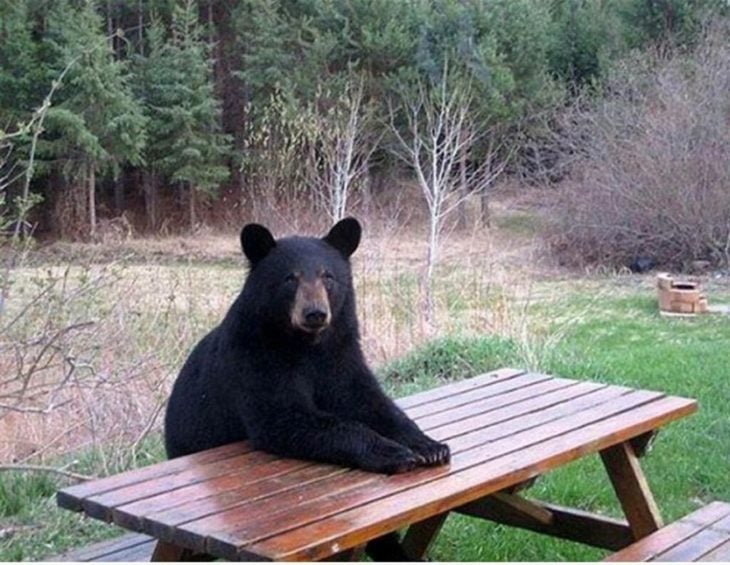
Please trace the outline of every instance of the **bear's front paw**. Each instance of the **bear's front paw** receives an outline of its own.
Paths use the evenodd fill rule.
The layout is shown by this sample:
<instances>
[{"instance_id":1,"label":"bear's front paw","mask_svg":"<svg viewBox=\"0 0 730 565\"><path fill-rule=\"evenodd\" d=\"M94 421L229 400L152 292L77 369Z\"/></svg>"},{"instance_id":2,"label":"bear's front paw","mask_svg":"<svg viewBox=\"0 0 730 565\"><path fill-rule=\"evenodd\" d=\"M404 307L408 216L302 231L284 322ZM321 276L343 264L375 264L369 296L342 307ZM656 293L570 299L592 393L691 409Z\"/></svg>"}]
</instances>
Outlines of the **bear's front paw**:
<instances>
[{"instance_id":1,"label":"bear's front paw","mask_svg":"<svg viewBox=\"0 0 730 565\"><path fill-rule=\"evenodd\" d=\"M424 463L423 458L418 454L406 447L390 440L385 440L372 447L364 456L364 461L359 465L362 469L379 473L392 474L407 472Z\"/></svg>"},{"instance_id":2,"label":"bear's front paw","mask_svg":"<svg viewBox=\"0 0 730 565\"><path fill-rule=\"evenodd\" d=\"M425 465L430 466L435 466L449 463L450 459L450 449L448 445L436 441L424 435L420 437L412 439L406 443L413 451L422 457Z\"/></svg>"}]
</instances>

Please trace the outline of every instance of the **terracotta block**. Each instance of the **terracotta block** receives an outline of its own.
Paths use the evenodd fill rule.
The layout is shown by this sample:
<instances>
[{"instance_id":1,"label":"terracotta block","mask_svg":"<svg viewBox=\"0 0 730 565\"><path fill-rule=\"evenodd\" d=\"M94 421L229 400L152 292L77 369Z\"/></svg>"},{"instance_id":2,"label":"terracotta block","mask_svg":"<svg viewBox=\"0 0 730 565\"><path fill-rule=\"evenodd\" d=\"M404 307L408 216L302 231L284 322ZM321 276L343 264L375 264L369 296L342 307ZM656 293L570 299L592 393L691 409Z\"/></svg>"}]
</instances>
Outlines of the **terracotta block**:
<instances>
[{"instance_id":1,"label":"terracotta block","mask_svg":"<svg viewBox=\"0 0 730 565\"><path fill-rule=\"evenodd\" d=\"M670 290L672 286L673 281L671 277L668 273L662 273L657 276L657 284L658 288L666 290Z\"/></svg>"},{"instance_id":2,"label":"terracotta block","mask_svg":"<svg viewBox=\"0 0 730 565\"><path fill-rule=\"evenodd\" d=\"M685 314L699 313L708 311L708 303L705 295L701 293L699 282L692 280L686 280L676 281L668 273L662 273L657 276L657 293L659 308L661 311Z\"/></svg>"}]
</instances>

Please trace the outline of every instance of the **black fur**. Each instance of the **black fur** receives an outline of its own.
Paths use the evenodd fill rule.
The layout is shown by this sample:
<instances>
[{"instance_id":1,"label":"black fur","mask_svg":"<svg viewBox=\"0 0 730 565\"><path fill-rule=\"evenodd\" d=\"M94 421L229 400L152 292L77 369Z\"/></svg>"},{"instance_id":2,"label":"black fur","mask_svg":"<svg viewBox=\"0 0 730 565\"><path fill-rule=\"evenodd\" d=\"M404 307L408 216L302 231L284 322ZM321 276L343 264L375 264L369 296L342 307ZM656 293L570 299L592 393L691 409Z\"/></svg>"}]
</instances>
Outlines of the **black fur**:
<instances>
[{"instance_id":1,"label":"black fur","mask_svg":"<svg viewBox=\"0 0 730 565\"><path fill-rule=\"evenodd\" d=\"M360 241L360 225L350 217L336 224L325 238L291 237L275 241L267 229L254 223L245 227L240 238L251 269L242 291L221 323L197 344L182 369L171 394L165 419L165 443L168 456L172 458L248 438L256 448L285 456L335 463L381 473L405 472L419 465L437 465L449 462L449 447L428 437L385 395L365 362L360 346L349 258ZM327 326L313 333L291 325L298 284L320 278L325 286L331 317Z\"/></svg>"}]
</instances>

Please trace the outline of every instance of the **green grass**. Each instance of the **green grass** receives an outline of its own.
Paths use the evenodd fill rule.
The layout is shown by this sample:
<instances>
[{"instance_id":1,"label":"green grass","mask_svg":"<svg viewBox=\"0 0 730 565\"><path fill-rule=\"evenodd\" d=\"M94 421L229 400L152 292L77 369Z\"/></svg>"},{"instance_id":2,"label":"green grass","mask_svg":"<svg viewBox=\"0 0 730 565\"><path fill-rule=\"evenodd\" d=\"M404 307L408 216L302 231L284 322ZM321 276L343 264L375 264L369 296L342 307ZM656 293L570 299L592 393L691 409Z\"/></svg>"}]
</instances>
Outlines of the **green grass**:
<instances>
[{"instance_id":1,"label":"green grass","mask_svg":"<svg viewBox=\"0 0 730 565\"><path fill-rule=\"evenodd\" d=\"M533 213L516 211L511 213L498 216L493 220L495 226L509 233L526 236L532 236L539 232L542 226L543 222L541 218Z\"/></svg>"},{"instance_id":2,"label":"green grass","mask_svg":"<svg viewBox=\"0 0 730 565\"><path fill-rule=\"evenodd\" d=\"M698 399L700 408L697 414L669 426L660 432L654 448L644 460L643 466L666 521L671 521L714 499L730 500L730 382L730 320L721 316L709 316L693 319L666 319L657 314L654 293L641 293L631 296L596 301L592 294L577 292L560 301L560 308L550 307L556 318L588 311L567 330L558 346L546 358L542 370L565 376L656 390ZM532 561L593 560L601 558L607 552L463 517L451 516L430 555L436 560L477 561L527 560ZM622 515L598 457L591 457L544 476L530 491L530 496L618 517ZM452 356L444 366L473 365L480 370L505 364L519 364L519 348L496 347L492 361L481 355L488 340L478 340L464 349L466 358L456 363ZM419 369L423 362L417 357L399 363ZM428 358L434 349L432 345L419 354ZM717 296L716 301L727 302L729 297Z\"/></svg>"},{"instance_id":3,"label":"green grass","mask_svg":"<svg viewBox=\"0 0 730 565\"><path fill-rule=\"evenodd\" d=\"M0 531L8 532L0 542L0 561L40 560L72 548L121 535L126 532L121 528L59 508L56 503L56 490L76 482L53 474L0 472ZM121 472L130 468L144 466L164 459L164 450L160 435L152 435L140 444L133 458L110 469L111 473ZM96 451L84 451L74 459L74 471L83 474L93 474L100 466L100 458L110 458ZM58 461L59 468L69 461Z\"/></svg>"},{"instance_id":4,"label":"green grass","mask_svg":"<svg viewBox=\"0 0 730 565\"><path fill-rule=\"evenodd\" d=\"M713 499L730 500L730 382L730 318L711 315L694 319L666 319L658 315L653 291L647 288L624 288L614 291L610 280L587 283L551 283L538 290L546 296L529 306L530 344L499 337L476 338L456 335L430 342L378 371L390 394L401 396L502 366L528 366L558 375L657 390L699 399L699 413L663 428L643 465L666 521L671 521ZM67 482L52 476L0 473L0 530L13 531L0 541L0 560L38 559L94 540L117 535L122 530L55 508L54 491ZM431 551L431 560L478 561L598 560L607 552L461 516L451 516ZM590 457L542 477L528 493L537 498L615 516L621 513L598 457ZM158 435L143 445L135 464L142 465L163 458ZM96 454L79 455L81 463L73 468L79 472L94 469ZM713 296L713 303L730 302L730 296Z\"/></svg>"}]
</instances>

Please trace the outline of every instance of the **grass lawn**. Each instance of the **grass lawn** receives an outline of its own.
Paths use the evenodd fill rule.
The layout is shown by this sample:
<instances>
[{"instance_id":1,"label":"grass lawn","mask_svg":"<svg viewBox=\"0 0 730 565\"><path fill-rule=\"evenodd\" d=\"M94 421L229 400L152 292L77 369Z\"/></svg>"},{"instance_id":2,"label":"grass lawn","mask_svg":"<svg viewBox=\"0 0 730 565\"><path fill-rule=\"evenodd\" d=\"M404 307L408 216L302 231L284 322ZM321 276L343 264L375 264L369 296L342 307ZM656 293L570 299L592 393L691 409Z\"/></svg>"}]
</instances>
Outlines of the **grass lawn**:
<instances>
[{"instance_id":1,"label":"grass lawn","mask_svg":"<svg viewBox=\"0 0 730 565\"><path fill-rule=\"evenodd\" d=\"M694 319L666 319L657 314L654 292L641 292L633 295L600 301L601 307L589 308L590 314L571 326L561 341L546 357L542 370L564 376L657 390L699 399L699 413L664 428L657 437L653 448L642 463L665 520L669 522L714 499L730 500L730 318L716 316ZM433 559L480 561L525 560L596 560L608 552L458 516L451 516L431 554ZM527 494L536 498L620 517L621 513L598 456L577 462L541 478ZM562 315L584 310L595 303L595 294L588 289L561 296ZM728 296L715 299L728 302Z\"/></svg>"},{"instance_id":2,"label":"grass lawn","mask_svg":"<svg viewBox=\"0 0 730 565\"><path fill-rule=\"evenodd\" d=\"M657 314L654 292L649 283L615 288L615 279L538 283L535 290L538 297L527 304L528 340L453 336L432 342L381 368L380 373L390 393L399 396L499 366L527 367L564 376L651 389L699 399L699 413L663 429L643 465L666 521L670 521L713 499L730 500L730 317L710 316L694 319L665 319ZM89 519L55 508L54 492L64 481L47 475L21 476L0 473L0 560L36 559L122 531ZM451 516L431 552L431 560L476 561L528 561L596 560L607 552L459 516ZM527 494L536 498L620 517L621 513L598 457L593 457L541 478ZM163 457L158 435L138 447L138 463L150 462ZM93 460L74 466L74 470L94 469ZM730 302L730 295L712 295L712 302Z\"/></svg>"}]
</instances>

